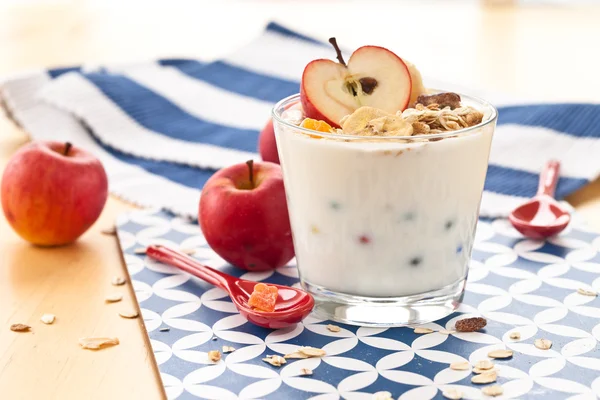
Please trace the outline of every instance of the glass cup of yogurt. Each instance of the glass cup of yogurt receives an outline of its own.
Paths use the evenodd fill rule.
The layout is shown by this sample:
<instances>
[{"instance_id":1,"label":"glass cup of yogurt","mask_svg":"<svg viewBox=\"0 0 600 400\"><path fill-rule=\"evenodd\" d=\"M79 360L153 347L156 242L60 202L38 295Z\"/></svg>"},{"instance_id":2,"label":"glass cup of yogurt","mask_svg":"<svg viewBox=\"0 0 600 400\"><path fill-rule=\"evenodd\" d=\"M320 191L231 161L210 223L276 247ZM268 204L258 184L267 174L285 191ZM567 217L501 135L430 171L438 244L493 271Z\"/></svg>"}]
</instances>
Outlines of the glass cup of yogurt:
<instances>
[{"instance_id":1,"label":"glass cup of yogurt","mask_svg":"<svg viewBox=\"0 0 600 400\"><path fill-rule=\"evenodd\" d=\"M300 96L294 95L279 102L273 109L274 130L283 173L300 280L303 287L316 298L315 314L344 323L367 326L393 326L430 322L444 317L453 312L462 300L488 164L489 152L498 112L490 103L461 94L462 103L480 110L484 115L481 123L464 129L434 134L406 136L357 136L314 131L298 126L301 115Z\"/></svg>"}]
</instances>

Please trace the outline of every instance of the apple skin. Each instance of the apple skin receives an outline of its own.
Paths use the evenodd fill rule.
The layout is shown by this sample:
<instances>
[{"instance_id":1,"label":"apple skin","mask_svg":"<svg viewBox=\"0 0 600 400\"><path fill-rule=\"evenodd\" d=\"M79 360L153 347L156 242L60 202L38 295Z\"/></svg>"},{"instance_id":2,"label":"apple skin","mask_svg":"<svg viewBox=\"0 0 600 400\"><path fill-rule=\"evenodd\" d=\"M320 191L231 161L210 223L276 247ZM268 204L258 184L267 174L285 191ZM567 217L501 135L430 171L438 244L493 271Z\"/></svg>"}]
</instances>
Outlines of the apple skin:
<instances>
[{"instance_id":1,"label":"apple skin","mask_svg":"<svg viewBox=\"0 0 600 400\"><path fill-rule=\"evenodd\" d=\"M275 164L280 164L276 143L273 122L271 118L260 133L259 137L258 148L260 154L263 161L277 163Z\"/></svg>"},{"instance_id":2,"label":"apple skin","mask_svg":"<svg viewBox=\"0 0 600 400\"><path fill-rule=\"evenodd\" d=\"M202 191L199 207L199 224L208 243L215 252L232 265L247 270L255 271L268 270L283 266L295 256L281 168L278 164L267 162L260 162L253 165L254 187L251 186L249 176L249 166L245 164L237 164L220 170L207 181Z\"/></svg>"},{"instance_id":3,"label":"apple skin","mask_svg":"<svg viewBox=\"0 0 600 400\"><path fill-rule=\"evenodd\" d=\"M30 143L17 151L10 159L3 174L0 191L4 215L14 230L25 240L39 246L58 246L73 242L87 230L97 219L103 210L108 194L108 180L102 164L90 153L78 147L70 147L67 157L63 154L66 144L59 142L43 142L39 141Z\"/></svg>"}]
</instances>

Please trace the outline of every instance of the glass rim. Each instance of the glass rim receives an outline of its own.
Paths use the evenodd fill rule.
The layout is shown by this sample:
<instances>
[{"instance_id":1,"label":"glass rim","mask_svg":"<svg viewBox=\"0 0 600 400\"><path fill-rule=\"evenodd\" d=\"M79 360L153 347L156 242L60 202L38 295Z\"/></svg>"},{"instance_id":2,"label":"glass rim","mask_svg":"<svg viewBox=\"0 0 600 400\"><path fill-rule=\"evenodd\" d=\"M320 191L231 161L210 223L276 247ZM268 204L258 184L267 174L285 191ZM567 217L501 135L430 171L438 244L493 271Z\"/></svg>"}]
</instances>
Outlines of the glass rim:
<instances>
[{"instance_id":1,"label":"glass rim","mask_svg":"<svg viewBox=\"0 0 600 400\"><path fill-rule=\"evenodd\" d=\"M489 102L483 99L473 96L457 93L462 98L468 99L492 110L489 118L476 125L456 130L433 134L422 134L407 136L368 136L373 141L379 141L394 140L409 141L425 139L444 138L451 137L482 128L497 120L498 114L497 108ZM281 118L281 114L276 111L294 100L300 100L300 92L284 98L276 103L272 108L271 113L273 120L290 128L296 129L306 134L332 139L365 140L364 136L322 132L313 130L295 125ZM434 93L443 93L444 91L436 89L427 89Z\"/></svg>"}]
</instances>

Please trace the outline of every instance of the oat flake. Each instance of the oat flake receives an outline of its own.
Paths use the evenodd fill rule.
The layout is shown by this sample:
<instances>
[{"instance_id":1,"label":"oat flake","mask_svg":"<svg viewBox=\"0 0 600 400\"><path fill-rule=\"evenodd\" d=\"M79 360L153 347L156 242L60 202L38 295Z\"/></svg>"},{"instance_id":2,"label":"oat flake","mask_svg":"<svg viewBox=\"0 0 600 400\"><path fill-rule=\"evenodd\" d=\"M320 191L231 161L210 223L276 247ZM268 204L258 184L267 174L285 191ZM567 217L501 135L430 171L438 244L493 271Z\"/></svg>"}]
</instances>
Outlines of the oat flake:
<instances>
[{"instance_id":1,"label":"oat flake","mask_svg":"<svg viewBox=\"0 0 600 400\"><path fill-rule=\"evenodd\" d=\"M381 391L373 394L372 399L373 400L393 400L392 395L390 392L386 391Z\"/></svg>"},{"instance_id":2,"label":"oat flake","mask_svg":"<svg viewBox=\"0 0 600 400\"><path fill-rule=\"evenodd\" d=\"M463 393L459 390L454 388L450 388L442 392L442 394L445 398L453 400L458 400L462 399L463 395Z\"/></svg>"},{"instance_id":3,"label":"oat flake","mask_svg":"<svg viewBox=\"0 0 600 400\"><path fill-rule=\"evenodd\" d=\"M580 289L577 289L577 293L578 293L585 296L590 296L594 297L598 296L598 293L594 291L587 290L582 288L578 288Z\"/></svg>"},{"instance_id":4,"label":"oat flake","mask_svg":"<svg viewBox=\"0 0 600 400\"><path fill-rule=\"evenodd\" d=\"M300 370L302 376L312 375L313 373L314 372L310 369L306 368L302 368L301 371Z\"/></svg>"},{"instance_id":5,"label":"oat flake","mask_svg":"<svg viewBox=\"0 0 600 400\"><path fill-rule=\"evenodd\" d=\"M31 327L25 324L24 324L16 323L18 324L13 324L10 326L10 330L16 332L28 332L31 328Z\"/></svg>"},{"instance_id":6,"label":"oat flake","mask_svg":"<svg viewBox=\"0 0 600 400\"><path fill-rule=\"evenodd\" d=\"M287 363L286 359L280 356L276 355L273 355L262 359L262 361L266 362L274 366L280 367L282 364L286 364Z\"/></svg>"},{"instance_id":7,"label":"oat flake","mask_svg":"<svg viewBox=\"0 0 600 400\"><path fill-rule=\"evenodd\" d=\"M438 331L440 334L451 335L456 333L457 332L453 330L449 330L443 329Z\"/></svg>"},{"instance_id":8,"label":"oat flake","mask_svg":"<svg viewBox=\"0 0 600 400\"><path fill-rule=\"evenodd\" d=\"M493 397L498 396L503 394L503 390L502 386L498 385L493 385L491 386L487 386L482 389L482 393L487 396L491 396Z\"/></svg>"},{"instance_id":9,"label":"oat flake","mask_svg":"<svg viewBox=\"0 0 600 400\"><path fill-rule=\"evenodd\" d=\"M179 251L187 255L192 255L196 253L196 249L194 248L182 248L184 249L179 249Z\"/></svg>"},{"instance_id":10,"label":"oat flake","mask_svg":"<svg viewBox=\"0 0 600 400\"><path fill-rule=\"evenodd\" d=\"M321 349L308 346L304 346L299 349L298 352L310 357L318 357L326 355L325 351Z\"/></svg>"},{"instance_id":11,"label":"oat flake","mask_svg":"<svg viewBox=\"0 0 600 400\"><path fill-rule=\"evenodd\" d=\"M292 353L284 355L284 358L287 359L306 359L310 357L306 355L299 352L295 352L293 353Z\"/></svg>"},{"instance_id":12,"label":"oat flake","mask_svg":"<svg viewBox=\"0 0 600 400\"><path fill-rule=\"evenodd\" d=\"M495 350L488 353L488 357L496 359L502 359L509 358L513 356L513 351L509 350Z\"/></svg>"},{"instance_id":13,"label":"oat flake","mask_svg":"<svg viewBox=\"0 0 600 400\"><path fill-rule=\"evenodd\" d=\"M134 254L141 255L145 255L146 253L146 248L137 248L134 250Z\"/></svg>"},{"instance_id":14,"label":"oat flake","mask_svg":"<svg viewBox=\"0 0 600 400\"><path fill-rule=\"evenodd\" d=\"M455 370L468 370L470 369L470 365L469 362L465 362L467 361L463 362L459 362L451 363L450 365L450 369Z\"/></svg>"},{"instance_id":15,"label":"oat flake","mask_svg":"<svg viewBox=\"0 0 600 400\"><path fill-rule=\"evenodd\" d=\"M105 302L108 303L112 303L121 301L123 297L121 294L116 293L114 294L109 295L105 298Z\"/></svg>"},{"instance_id":16,"label":"oat flake","mask_svg":"<svg viewBox=\"0 0 600 400\"><path fill-rule=\"evenodd\" d=\"M480 360L475 364L475 368L477 368L483 370L489 370L493 368L494 366L494 364L489 360Z\"/></svg>"},{"instance_id":17,"label":"oat flake","mask_svg":"<svg viewBox=\"0 0 600 400\"><path fill-rule=\"evenodd\" d=\"M512 332L509 337L511 338L509 339L517 340L521 338L521 336L519 332Z\"/></svg>"},{"instance_id":18,"label":"oat flake","mask_svg":"<svg viewBox=\"0 0 600 400\"><path fill-rule=\"evenodd\" d=\"M235 349L235 348L231 346L224 346L226 345L222 346L222 352L225 353L231 353L236 350Z\"/></svg>"},{"instance_id":19,"label":"oat flake","mask_svg":"<svg viewBox=\"0 0 600 400\"><path fill-rule=\"evenodd\" d=\"M113 225L113 227L105 229L104 229L100 232L105 235L116 235L117 232L115 227Z\"/></svg>"},{"instance_id":20,"label":"oat flake","mask_svg":"<svg viewBox=\"0 0 600 400\"><path fill-rule=\"evenodd\" d=\"M418 328L414 328L414 333L417 334L426 334L435 332L432 329L428 328L416 327Z\"/></svg>"},{"instance_id":21,"label":"oat flake","mask_svg":"<svg viewBox=\"0 0 600 400\"><path fill-rule=\"evenodd\" d=\"M326 327L329 331L334 332L340 332L341 330L341 328L335 325L330 324Z\"/></svg>"},{"instance_id":22,"label":"oat flake","mask_svg":"<svg viewBox=\"0 0 600 400\"><path fill-rule=\"evenodd\" d=\"M55 315L47 313L44 313L40 319L43 323L48 325L52 324L55 320Z\"/></svg>"},{"instance_id":23,"label":"oat flake","mask_svg":"<svg viewBox=\"0 0 600 400\"><path fill-rule=\"evenodd\" d=\"M534 342L534 346L539 349L543 350L547 350L551 348L552 346L552 341L547 339L536 339Z\"/></svg>"},{"instance_id":24,"label":"oat flake","mask_svg":"<svg viewBox=\"0 0 600 400\"><path fill-rule=\"evenodd\" d=\"M84 349L95 350L103 349L103 348L112 346L120 344L118 338L106 338L100 337L96 338L91 337L87 338L80 338L79 341L80 346Z\"/></svg>"},{"instance_id":25,"label":"oat flake","mask_svg":"<svg viewBox=\"0 0 600 400\"><path fill-rule=\"evenodd\" d=\"M497 374L496 371L486 371L486 372L476 375L471 378L471 382L477 384L485 384L495 382L497 378Z\"/></svg>"},{"instance_id":26,"label":"oat flake","mask_svg":"<svg viewBox=\"0 0 600 400\"><path fill-rule=\"evenodd\" d=\"M133 319L138 317L139 315L137 311L122 311L118 314L122 317L128 319Z\"/></svg>"},{"instance_id":27,"label":"oat flake","mask_svg":"<svg viewBox=\"0 0 600 400\"><path fill-rule=\"evenodd\" d=\"M114 276L111 281L111 284L115 286L120 286L126 283L126 280L123 278L119 276Z\"/></svg>"}]
</instances>

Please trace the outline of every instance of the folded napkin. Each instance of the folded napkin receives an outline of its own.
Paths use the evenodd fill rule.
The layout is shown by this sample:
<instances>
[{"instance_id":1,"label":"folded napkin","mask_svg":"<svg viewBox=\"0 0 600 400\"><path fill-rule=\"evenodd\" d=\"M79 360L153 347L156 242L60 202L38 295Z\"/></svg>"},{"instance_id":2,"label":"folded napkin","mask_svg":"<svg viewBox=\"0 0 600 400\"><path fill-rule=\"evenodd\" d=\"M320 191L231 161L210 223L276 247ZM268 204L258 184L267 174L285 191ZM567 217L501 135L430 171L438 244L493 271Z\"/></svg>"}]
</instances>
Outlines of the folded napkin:
<instances>
[{"instance_id":1,"label":"folded napkin","mask_svg":"<svg viewBox=\"0 0 600 400\"><path fill-rule=\"evenodd\" d=\"M208 64L193 60L172 59L129 65L51 69L8 79L0 85L0 95L9 114L35 139L68 141L92 151L103 162L109 176L111 193L138 205L164 208L177 214L195 217L201 188L215 170L256 157L258 135L268 118L273 104L284 97L298 92L300 78L305 65L315 58L332 58L332 50L328 45L271 23L257 39L228 57ZM546 161L554 157L562 162L561 178L558 184L557 197L561 199L600 175L600 104L553 104L528 102L478 90L467 89L424 77L426 86L468 93L484 98L499 107L499 120L493 143L481 210L482 216L503 216L522 200L535 194L539 172Z\"/></svg>"}]
</instances>

